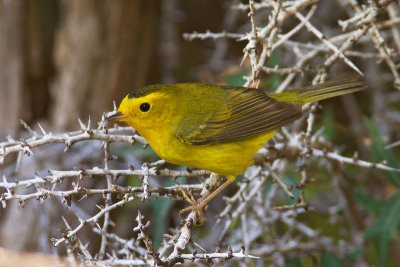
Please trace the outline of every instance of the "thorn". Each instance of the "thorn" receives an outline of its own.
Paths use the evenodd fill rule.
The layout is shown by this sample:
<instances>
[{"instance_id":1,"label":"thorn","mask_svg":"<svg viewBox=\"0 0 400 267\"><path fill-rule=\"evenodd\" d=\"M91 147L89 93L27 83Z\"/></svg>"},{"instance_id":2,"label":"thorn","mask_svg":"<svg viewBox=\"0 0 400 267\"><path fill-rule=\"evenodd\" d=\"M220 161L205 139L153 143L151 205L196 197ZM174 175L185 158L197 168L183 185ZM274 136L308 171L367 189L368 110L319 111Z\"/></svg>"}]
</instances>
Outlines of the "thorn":
<instances>
[{"instance_id":1,"label":"thorn","mask_svg":"<svg viewBox=\"0 0 400 267\"><path fill-rule=\"evenodd\" d=\"M40 123L38 123L38 127L39 127L43 135L47 135L46 131L44 130Z\"/></svg>"},{"instance_id":2,"label":"thorn","mask_svg":"<svg viewBox=\"0 0 400 267\"><path fill-rule=\"evenodd\" d=\"M91 119L90 115L89 115L87 127L88 130L91 129Z\"/></svg>"},{"instance_id":3,"label":"thorn","mask_svg":"<svg viewBox=\"0 0 400 267\"><path fill-rule=\"evenodd\" d=\"M243 67L241 66L245 63L244 62L246 59L248 55L247 51L243 51L245 52L243 57L240 63L240 67Z\"/></svg>"},{"instance_id":4,"label":"thorn","mask_svg":"<svg viewBox=\"0 0 400 267\"><path fill-rule=\"evenodd\" d=\"M62 219L64 223L68 229L69 231L71 228L69 224L64 216L62 216Z\"/></svg>"},{"instance_id":5,"label":"thorn","mask_svg":"<svg viewBox=\"0 0 400 267\"><path fill-rule=\"evenodd\" d=\"M81 130L83 130L84 131L86 127L85 126L80 118L78 118L78 122L80 126Z\"/></svg>"},{"instance_id":6,"label":"thorn","mask_svg":"<svg viewBox=\"0 0 400 267\"><path fill-rule=\"evenodd\" d=\"M358 151L355 151L353 155L353 161L355 161L355 162L359 160L359 155Z\"/></svg>"},{"instance_id":7,"label":"thorn","mask_svg":"<svg viewBox=\"0 0 400 267\"><path fill-rule=\"evenodd\" d=\"M23 127L24 128L30 133L34 136L37 137L39 136L25 121L20 118L19 119L20 123Z\"/></svg>"}]
</instances>

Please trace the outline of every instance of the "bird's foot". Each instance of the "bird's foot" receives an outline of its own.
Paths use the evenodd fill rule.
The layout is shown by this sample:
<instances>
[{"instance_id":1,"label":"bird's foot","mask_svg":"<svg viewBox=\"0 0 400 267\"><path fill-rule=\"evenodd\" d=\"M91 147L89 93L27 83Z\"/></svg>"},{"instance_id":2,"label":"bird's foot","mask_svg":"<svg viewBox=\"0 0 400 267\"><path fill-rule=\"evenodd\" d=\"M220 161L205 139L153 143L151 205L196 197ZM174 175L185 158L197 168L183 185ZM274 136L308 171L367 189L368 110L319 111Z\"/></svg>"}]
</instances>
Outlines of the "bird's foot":
<instances>
[{"instance_id":1,"label":"bird's foot","mask_svg":"<svg viewBox=\"0 0 400 267\"><path fill-rule=\"evenodd\" d=\"M191 212L195 211L196 212L198 216L197 225L203 225L206 221L205 217L204 216L204 209L207 203L204 203L204 200L199 203L195 202L191 204L192 205L188 207L180 210L179 213L181 215L185 214L183 213Z\"/></svg>"},{"instance_id":2,"label":"bird's foot","mask_svg":"<svg viewBox=\"0 0 400 267\"><path fill-rule=\"evenodd\" d=\"M192 193L190 191L186 192L183 188L179 187L178 188L179 192L181 193L183 197L190 205L194 205L198 203L197 202L194 197Z\"/></svg>"}]
</instances>

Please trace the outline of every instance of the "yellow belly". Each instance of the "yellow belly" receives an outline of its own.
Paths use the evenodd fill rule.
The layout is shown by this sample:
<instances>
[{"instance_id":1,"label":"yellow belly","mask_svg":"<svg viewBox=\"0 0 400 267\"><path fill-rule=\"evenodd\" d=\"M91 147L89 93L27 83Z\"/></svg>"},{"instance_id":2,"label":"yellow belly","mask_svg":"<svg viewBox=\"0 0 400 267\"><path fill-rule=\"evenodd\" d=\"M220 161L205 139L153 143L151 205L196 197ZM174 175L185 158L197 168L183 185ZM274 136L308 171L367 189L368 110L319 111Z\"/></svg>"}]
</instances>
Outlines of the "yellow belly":
<instances>
[{"instance_id":1,"label":"yellow belly","mask_svg":"<svg viewBox=\"0 0 400 267\"><path fill-rule=\"evenodd\" d=\"M183 165L203 169L221 174L225 176L236 176L243 173L254 161L254 155L268 140L274 136L275 132L271 132L262 135L250 138L245 140L228 143L205 145L194 145L183 143L172 135L168 137L168 134L161 134L158 136L152 135L148 137L144 136L147 140L152 148L160 157L168 162L178 165Z\"/></svg>"}]
</instances>

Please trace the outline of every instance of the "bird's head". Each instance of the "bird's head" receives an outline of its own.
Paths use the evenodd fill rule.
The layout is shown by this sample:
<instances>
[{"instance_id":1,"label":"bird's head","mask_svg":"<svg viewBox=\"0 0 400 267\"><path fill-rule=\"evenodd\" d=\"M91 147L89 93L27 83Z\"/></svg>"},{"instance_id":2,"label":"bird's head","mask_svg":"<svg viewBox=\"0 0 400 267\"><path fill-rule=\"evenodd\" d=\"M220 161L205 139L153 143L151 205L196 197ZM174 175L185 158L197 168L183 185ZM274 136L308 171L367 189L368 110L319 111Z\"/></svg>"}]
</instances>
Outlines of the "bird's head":
<instances>
[{"instance_id":1,"label":"bird's head","mask_svg":"<svg viewBox=\"0 0 400 267\"><path fill-rule=\"evenodd\" d=\"M140 132L143 130L153 128L158 128L163 124L168 123L168 120L171 116L170 112L171 110L171 95L168 89L163 85L154 85L138 89L132 93L127 95L121 102L118 108L118 111L107 118L109 120L118 120L126 123Z\"/></svg>"}]
</instances>

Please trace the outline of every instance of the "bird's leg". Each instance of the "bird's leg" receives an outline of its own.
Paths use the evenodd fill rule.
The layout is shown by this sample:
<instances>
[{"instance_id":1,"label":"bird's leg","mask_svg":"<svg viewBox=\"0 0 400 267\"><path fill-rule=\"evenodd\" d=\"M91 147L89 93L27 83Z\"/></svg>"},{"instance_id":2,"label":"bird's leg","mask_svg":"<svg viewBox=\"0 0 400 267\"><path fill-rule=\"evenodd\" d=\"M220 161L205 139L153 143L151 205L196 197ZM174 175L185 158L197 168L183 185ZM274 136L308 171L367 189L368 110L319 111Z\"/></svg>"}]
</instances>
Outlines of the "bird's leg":
<instances>
[{"instance_id":1,"label":"bird's leg","mask_svg":"<svg viewBox=\"0 0 400 267\"><path fill-rule=\"evenodd\" d=\"M209 195L204 199L198 203L184 209L180 210L180 214L182 214L191 211L197 211L199 218L200 224L204 224L205 220L203 211L206 205L221 192L235 180L233 179L228 178L224 183Z\"/></svg>"}]
</instances>

